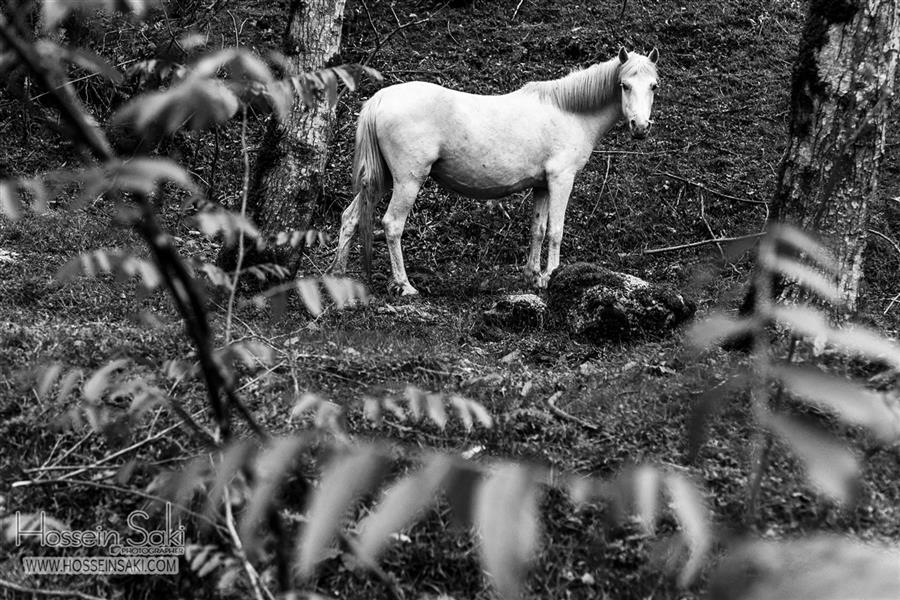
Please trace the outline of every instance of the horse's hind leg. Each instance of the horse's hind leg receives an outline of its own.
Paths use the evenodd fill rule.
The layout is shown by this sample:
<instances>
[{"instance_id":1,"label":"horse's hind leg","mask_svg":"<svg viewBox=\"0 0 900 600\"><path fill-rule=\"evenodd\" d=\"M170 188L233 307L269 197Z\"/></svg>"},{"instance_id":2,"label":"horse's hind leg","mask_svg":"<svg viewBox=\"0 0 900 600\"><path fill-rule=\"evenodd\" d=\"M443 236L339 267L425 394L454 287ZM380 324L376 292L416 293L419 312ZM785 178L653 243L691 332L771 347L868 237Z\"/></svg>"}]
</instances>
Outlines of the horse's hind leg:
<instances>
[{"instance_id":1,"label":"horse's hind leg","mask_svg":"<svg viewBox=\"0 0 900 600\"><path fill-rule=\"evenodd\" d=\"M345 209L342 213L340 230L338 243L336 249L334 258L328 270L329 273L340 275L345 272L348 260L351 240L358 224L360 212L359 208L360 200L359 194L357 194L352 201Z\"/></svg>"},{"instance_id":2,"label":"horse's hind leg","mask_svg":"<svg viewBox=\"0 0 900 600\"><path fill-rule=\"evenodd\" d=\"M400 289L402 295L414 295L419 293L410 283L406 273L401 245L401 239L407 217L412 208L422 182L414 180L401 183L395 181L392 196L388 207L382 220L388 247L392 268L394 284Z\"/></svg>"},{"instance_id":3,"label":"horse's hind leg","mask_svg":"<svg viewBox=\"0 0 900 600\"><path fill-rule=\"evenodd\" d=\"M537 286L541 288L546 287L550 276L560 263L560 251L564 225L566 209L574 181L574 173L564 173L548 179L549 199L547 224L548 246L548 255L546 268L541 276Z\"/></svg>"},{"instance_id":4,"label":"horse's hind leg","mask_svg":"<svg viewBox=\"0 0 900 600\"><path fill-rule=\"evenodd\" d=\"M539 286L541 273L541 259L542 247L547 227L549 195L546 189L534 188L533 197L534 202L530 252L525 269L526 276L530 277L535 286Z\"/></svg>"}]
</instances>

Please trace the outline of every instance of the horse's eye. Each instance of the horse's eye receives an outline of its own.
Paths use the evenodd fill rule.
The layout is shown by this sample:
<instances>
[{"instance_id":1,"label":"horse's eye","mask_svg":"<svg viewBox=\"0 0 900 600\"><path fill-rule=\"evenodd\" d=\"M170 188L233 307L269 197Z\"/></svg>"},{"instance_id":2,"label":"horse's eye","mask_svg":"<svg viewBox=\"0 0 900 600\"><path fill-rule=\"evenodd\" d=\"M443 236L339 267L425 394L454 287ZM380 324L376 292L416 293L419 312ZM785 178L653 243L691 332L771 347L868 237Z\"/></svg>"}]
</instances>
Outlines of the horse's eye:
<instances>
[{"instance_id":1,"label":"horse's eye","mask_svg":"<svg viewBox=\"0 0 900 600\"><path fill-rule=\"evenodd\" d=\"M655 92L657 90L658 86L658 85L654 83L650 86L651 90Z\"/></svg>"},{"instance_id":2,"label":"horse's eye","mask_svg":"<svg viewBox=\"0 0 900 600\"><path fill-rule=\"evenodd\" d=\"M628 84L622 83L621 86L624 91L626 91L626 92L630 90L630 86Z\"/></svg>"}]
</instances>

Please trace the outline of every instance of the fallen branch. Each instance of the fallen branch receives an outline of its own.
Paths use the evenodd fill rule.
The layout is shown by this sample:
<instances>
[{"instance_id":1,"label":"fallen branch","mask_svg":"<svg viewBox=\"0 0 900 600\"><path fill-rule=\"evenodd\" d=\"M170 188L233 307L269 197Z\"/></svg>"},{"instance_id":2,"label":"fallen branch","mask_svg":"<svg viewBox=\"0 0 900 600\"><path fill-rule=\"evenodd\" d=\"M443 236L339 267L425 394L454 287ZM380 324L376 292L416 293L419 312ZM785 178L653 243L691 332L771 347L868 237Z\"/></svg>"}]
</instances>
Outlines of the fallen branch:
<instances>
[{"instance_id":1,"label":"fallen branch","mask_svg":"<svg viewBox=\"0 0 900 600\"><path fill-rule=\"evenodd\" d=\"M78 598L82 600L103 600L103 598L75 590L55 590L32 588L4 579L0 578L0 588L4 588L32 596L69 597Z\"/></svg>"},{"instance_id":2,"label":"fallen branch","mask_svg":"<svg viewBox=\"0 0 900 600\"><path fill-rule=\"evenodd\" d=\"M746 203L766 206L769 204L767 201L738 197L713 189L703 184L687 178L665 171L658 171L656 172L683 182L687 184L698 188L723 198L735 201Z\"/></svg>"},{"instance_id":3,"label":"fallen branch","mask_svg":"<svg viewBox=\"0 0 900 600\"><path fill-rule=\"evenodd\" d=\"M557 391L545 401L551 413L560 419L572 422L587 430L594 432L601 431L601 427L595 424L586 421L568 413L556 406L556 402L562 395L563 391Z\"/></svg>"},{"instance_id":4,"label":"fallen branch","mask_svg":"<svg viewBox=\"0 0 900 600\"><path fill-rule=\"evenodd\" d=\"M636 253L619 253L619 257L634 255L650 255L686 249L712 244L727 243L757 238L764 236L766 231L742 236L733 237L717 238L688 243L679 245L660 248L644 250Z\"/></svg>"},{"instance_id":5,"label":"fallen branch","mask_svg":"<svg viewBox=\"0 0 900 600\"><path fill-rule=\"evenodd\" d=\"M890 244L900 256L900 245L895 241L886 235L874 229L867 229L869 233L881 238ZM882 314L886 315L891 309L900 299L900 292L893 297Z\"/></svg>"}]
</instances>

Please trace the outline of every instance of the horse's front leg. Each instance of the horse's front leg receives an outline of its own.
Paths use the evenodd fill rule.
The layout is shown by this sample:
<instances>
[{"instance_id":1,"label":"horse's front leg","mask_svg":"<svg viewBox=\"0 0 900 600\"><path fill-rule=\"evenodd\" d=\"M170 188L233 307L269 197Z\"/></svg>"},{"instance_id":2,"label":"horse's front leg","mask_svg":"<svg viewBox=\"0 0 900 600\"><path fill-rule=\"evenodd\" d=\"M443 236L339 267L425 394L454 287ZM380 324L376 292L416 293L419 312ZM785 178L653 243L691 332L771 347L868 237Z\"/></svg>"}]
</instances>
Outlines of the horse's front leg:
<instances>
[{"instance_id":1,"label":"horse's front leg","mask_svg":"<svg viewBox=\"0 0 900 600\"><path fill-rule=\"evenodd\" d=\"M574 181L574 173L565 173L548 178L549 200L547 223L547 234L549 238L547 263L545 271L541 275L537 287L542 288L547 286L550 276L560 263L560 250L564 226L566 209Z\"/></svg>"},{"instance_id":2,"label":"horse's front leg","mask_svg":"<svg viewBox=\"0 0 900 600\"><path fill-rule=\"evenodd\" d=\"M548 208L549 197L548 190L535 188L532 193L534 202L530 252L525 269L525 273L536 287L540 287L541 277L541 255L543 242L547 228Z\"/></svg>"},{"instance_id":3,"label":"horse's front leg","mask_svg":"<svg viewBox=\"0 0 900 600\"><path fill-rule=\"evenodd\" d=\"M388 247L392 268L393 282L400 290L401 295L415 295L419 292L410 284L406 273L401 244L401 239L407 217L414 204L421 182L415 181L400 183L395 181L392 196L386 212L382 220Z\"/></svg>"},{"instance_id":4,"label":"horse's front leg","mask_svg":"<svg viewBox=\"0 0 900 600\"><path fill-rule=\"evenodd\" d=\"M342 213L340 230L338 243L336 249L334 259L326 272L337 275L342 275L346 270L350 248L350 242L358 224L360 211L359 212L360 196L358 193L352 201L345 209Z\"/></svg>"}]
</instances>

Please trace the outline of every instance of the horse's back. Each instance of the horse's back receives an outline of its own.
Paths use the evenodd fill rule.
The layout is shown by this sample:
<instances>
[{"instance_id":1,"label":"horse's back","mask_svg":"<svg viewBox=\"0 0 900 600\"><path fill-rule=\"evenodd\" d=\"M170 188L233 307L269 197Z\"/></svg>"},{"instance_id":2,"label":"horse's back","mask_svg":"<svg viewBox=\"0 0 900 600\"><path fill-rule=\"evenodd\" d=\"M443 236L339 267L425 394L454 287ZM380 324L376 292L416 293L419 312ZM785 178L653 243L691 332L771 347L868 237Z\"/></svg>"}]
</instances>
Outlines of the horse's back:
<instances>
[{"instance_id":1,"label":"horse's back","mask_svg":"<svg viewBox=\"0 0 900 600\"><path fill-rule=\"evenodd\" d=\"M379 141L393 173L413 173L420 178L431 174L441 183L467 196L482 197L497 197L535 185L542 185L545 178L545 164L565 132L558 111L531 94L479 95L453 90L428 82L409 82L383 88L369 102L377 102L376 118Z\"/></svg>"}]
</instances>

